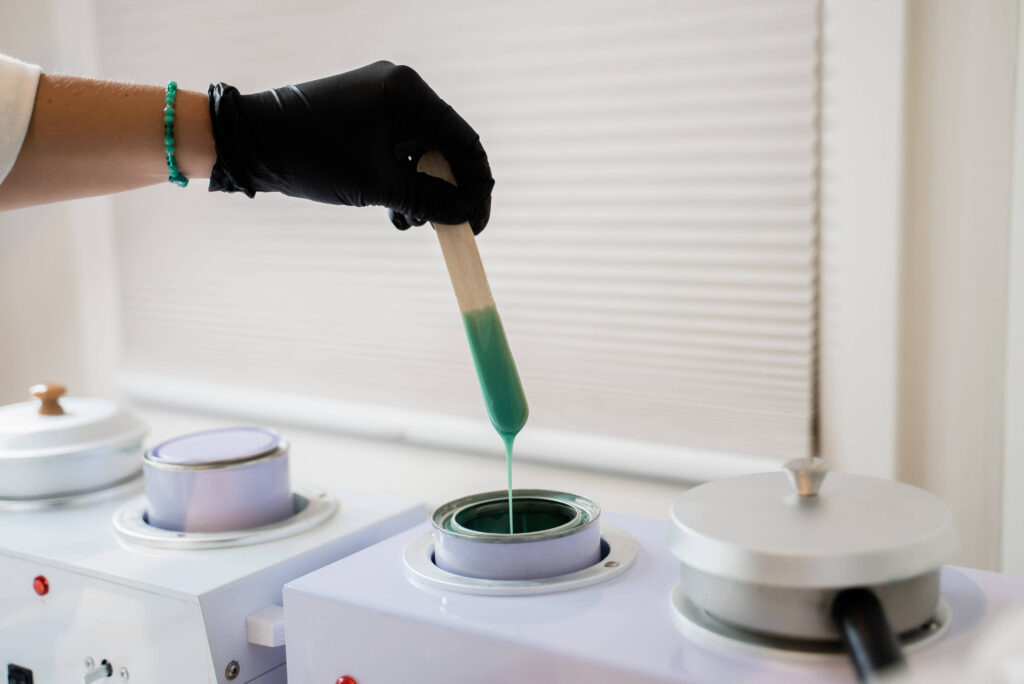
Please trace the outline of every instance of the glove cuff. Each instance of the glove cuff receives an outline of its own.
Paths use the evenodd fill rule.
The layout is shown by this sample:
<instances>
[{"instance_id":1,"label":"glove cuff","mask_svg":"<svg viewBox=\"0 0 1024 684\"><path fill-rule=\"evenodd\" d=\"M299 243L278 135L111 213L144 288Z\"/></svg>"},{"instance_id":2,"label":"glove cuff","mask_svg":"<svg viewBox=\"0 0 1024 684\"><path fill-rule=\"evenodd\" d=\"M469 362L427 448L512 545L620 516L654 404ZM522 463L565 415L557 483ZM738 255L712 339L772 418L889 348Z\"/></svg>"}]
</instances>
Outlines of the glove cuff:
<instances>
[{"instance_id":1,"label":"glove cuff","mask_svg":"<svg viewBox=\"0 0 1024 684\"><path fill-rule=\"evenodd\" d=\"M244 157L243 147L239 145L239 140L245 138L247 129L239 104L241 96L236 87L221 83L210 85L208 89L209 108L216 154L216 161L212 169L208 187L209 191L242 192L252 199L256 191L252 176L245 170L248 166Z\"/></svg>"}]
</instances>

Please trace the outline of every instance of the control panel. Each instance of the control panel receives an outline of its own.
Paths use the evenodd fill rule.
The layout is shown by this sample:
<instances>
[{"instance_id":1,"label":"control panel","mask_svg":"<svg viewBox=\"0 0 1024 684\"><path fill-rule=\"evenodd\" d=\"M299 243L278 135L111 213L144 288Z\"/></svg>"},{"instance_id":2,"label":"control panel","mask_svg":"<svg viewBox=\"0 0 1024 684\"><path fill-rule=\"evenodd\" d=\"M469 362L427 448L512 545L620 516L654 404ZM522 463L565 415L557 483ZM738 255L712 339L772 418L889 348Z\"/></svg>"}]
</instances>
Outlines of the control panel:
<instances>
[{"instance_id":1,"label":"control panel","mask_svg":"<svg viewBox=\"0 0 1024 684\"><path fill-rule=\"evenodd\" d=\"M212 662L199 606L186 598L168 596L5 555L0 552L0 566L6 581L0 587L0 662L6 664L8 684L88 683L93 682L114 683L177 681L201 684L211 683ZM154 651L151 645L158 642L165 647Z\"/></svg>"}]
</instances>

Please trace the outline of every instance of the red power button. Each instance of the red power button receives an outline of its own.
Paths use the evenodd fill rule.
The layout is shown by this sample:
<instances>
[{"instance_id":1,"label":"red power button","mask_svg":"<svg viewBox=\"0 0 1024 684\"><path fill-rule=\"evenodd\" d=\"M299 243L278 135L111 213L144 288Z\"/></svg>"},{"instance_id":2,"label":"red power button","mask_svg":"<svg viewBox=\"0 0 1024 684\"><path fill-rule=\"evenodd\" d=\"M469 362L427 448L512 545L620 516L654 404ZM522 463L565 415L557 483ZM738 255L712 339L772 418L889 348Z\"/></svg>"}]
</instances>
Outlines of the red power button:
<instances>
[{"instance_id":1,"label":"red power button","mask_svg":"<svg viewBox=\"0 0 1024 684\"><path fill-rule=\"evenodd\" d=\"M358 684L356 680L348 675L345 675L340 677L336 680L335 684Z\"/></svg>"},{"instance_id":2,"label":"red power button","mask_svg":"<svg viewBox=\"0 0 1024 684\"><path fill-rule=\"evenodd\" d=\"M49 591L49 583L45 576L39 575L33 581L33 588L36 594L40 596L46 595Z\"/></svg>"}]
</instances>

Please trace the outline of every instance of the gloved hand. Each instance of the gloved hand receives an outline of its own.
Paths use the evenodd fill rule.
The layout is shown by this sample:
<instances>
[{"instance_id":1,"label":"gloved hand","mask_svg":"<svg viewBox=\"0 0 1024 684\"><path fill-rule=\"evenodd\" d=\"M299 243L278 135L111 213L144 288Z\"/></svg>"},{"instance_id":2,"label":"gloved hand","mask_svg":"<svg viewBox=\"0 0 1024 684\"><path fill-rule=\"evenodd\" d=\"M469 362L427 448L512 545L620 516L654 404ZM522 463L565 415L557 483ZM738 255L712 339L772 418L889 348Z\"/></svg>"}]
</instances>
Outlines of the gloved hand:
<instances>
[{"instance_id":1,"label":"gloved hand","mask_svg":"<svg viewBox=\"0 0 1024 684\"><path fill-rule=\"evenodd\" d=\"M251 197L257 192L276 192L331 204L387 206L391 221L399 230L432 221L451 225L469 221L476 234L488 224L493 180L485 152L475 131L410 68L381 61L353 71L301 84L247 95L224 83L209 86L210 111L217 158L210 177L209 191L243 192ZM415 171L419 155L435 148L447 158L459 187Z\"/></svg>"}]
</instances>

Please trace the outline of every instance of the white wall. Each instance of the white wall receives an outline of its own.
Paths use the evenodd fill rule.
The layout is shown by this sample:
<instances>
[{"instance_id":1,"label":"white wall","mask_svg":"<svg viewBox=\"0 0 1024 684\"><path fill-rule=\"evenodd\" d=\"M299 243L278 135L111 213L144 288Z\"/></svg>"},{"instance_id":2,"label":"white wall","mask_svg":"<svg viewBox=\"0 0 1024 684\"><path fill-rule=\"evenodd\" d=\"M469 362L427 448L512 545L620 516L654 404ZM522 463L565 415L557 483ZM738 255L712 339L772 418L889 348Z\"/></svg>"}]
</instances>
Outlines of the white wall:
<instances>
[{"instance_id":1,"label":"white wall","mask_svg":"<svg viewBox=\"0 0 1024 684\"><path fill-rule=\"evenodd\" d=\"M83 374L78 342L80 322L76 295L76 275L67 207L57 205L0 214L0 359L4 360L0 373L0 403L24 399L29 385L35 382L54 380L64 381L73 386L81 386ZM52 17L48 3L32 3L4 0L0 5L0 51L45 66L52 66L56 56Z\"/></svg>"},{"instance_id":2,"label":"white wall","mask_svg":"<svg viewBox=\"0 0 1024 684\"><path fill-rule=\"evenodd\" d=\"M46 381L62 382L78 394L112 394L117 350L116 288L113 276L114 262L109 200L103 198L0 213L0 383L0 403L24 400L31 384ZM42 66L45 71L88 75L96 73L97 58L92 1L81 2L0 0L0 51Z\"/></svg>"},{"instance_id":3,"label":"white wall","mask_svg":"<svg viewBox=\"0 0 1024 684\"><path fill-rule=\"evenodd\" d=\"M959 524L961 550L956 562L979 567L1000 567L1001 485L1004 434L1003 413L1008 272L1007 257L1010 211L1013 114L1017 52L1018 2L1008 0L977 3L958 0L913 0L908 3L906 85L906 218L903 248L902 344L899 407L900 478L939 494L951 504Z\"/></svg>"},{"instance_id":4,"label":"white wall","mask_svg":"<svg viewBox=\"0 0 1024 684\"><path fill-rule=\"evenodd\" d=\"M66 207L53 206L0 214L0 358L3 364L0 370L0 403L26 399L28 386L37 382L60 381L78 389L83 385L83 365L78 345L79 329L79 312L75 295L76 277Z\"/></svg>"},{"instance_id":5,"label":"white wall","mask_svg":"<svg viewBox=\"0 0 1024 684\"><path fill-rule=\"evenodd\" d=\"M1022 410L1011 402L1024 381L1005 369L1011 154L1017 49L1017 1L972 3L965 0L826 2L822 127L820 372L821 454L839 469L899 478L931 490L949 501L958 518L963 545L956 562L995 569L999 567L1002 519L1003 395L1006 390L1007 475L1013 475L1012 444ZM1024 472L1006 483L1006 519L1012 524L1024 517L1013 494L1024 486ZM1008 349L1024 347L1014 336Z\"/></svg>"},{"instance_id":6,"label":"white wall","mask_svg":"<svg viewBox=\"0 0 1024 684\"><path fill-rule=\"evenodd\" d=\"M1010 237L1007 354L1003 496L1002 567L1004 571L1024 575L1024 498L1021 494L1024 490L1024 50L1020 38L1024 33L1024 11L1018 18L1017 90L1014 128L1013 193L1011 232Z\"/></svg>"}]
</instances>

